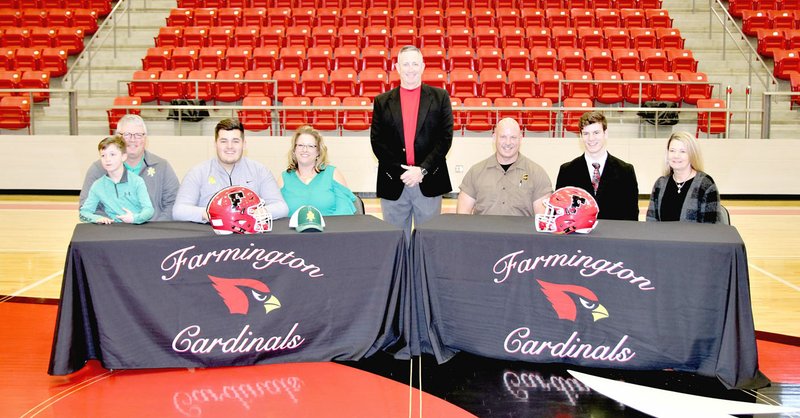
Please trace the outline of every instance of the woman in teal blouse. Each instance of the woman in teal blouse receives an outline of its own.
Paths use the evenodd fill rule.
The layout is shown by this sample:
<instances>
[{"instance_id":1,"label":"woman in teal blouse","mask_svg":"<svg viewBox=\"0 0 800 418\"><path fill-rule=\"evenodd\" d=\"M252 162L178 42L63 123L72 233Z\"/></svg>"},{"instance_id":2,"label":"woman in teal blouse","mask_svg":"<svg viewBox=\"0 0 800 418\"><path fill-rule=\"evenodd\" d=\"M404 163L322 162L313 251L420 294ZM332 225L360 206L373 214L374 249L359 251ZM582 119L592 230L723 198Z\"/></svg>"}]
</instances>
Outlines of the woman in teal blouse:
<instances>
[{"instance_id":1,"label":"woman in teal blouse","mask_svg":"<svg viewBox=\"0 0 800 418\"><path fill-rule=\"evenodd\" d=\"M344 177L340 171L328 163L327 156L327 149L319 132L307 125L298 128L293 135L288 156L288 167L281 175L281 192L288 206L290 215L303 205L311 205L319 209L323 216L334 215L351 215L355 213L356 209L354 204L356 197L348 188Z\"/></svg>"}]
</instances>

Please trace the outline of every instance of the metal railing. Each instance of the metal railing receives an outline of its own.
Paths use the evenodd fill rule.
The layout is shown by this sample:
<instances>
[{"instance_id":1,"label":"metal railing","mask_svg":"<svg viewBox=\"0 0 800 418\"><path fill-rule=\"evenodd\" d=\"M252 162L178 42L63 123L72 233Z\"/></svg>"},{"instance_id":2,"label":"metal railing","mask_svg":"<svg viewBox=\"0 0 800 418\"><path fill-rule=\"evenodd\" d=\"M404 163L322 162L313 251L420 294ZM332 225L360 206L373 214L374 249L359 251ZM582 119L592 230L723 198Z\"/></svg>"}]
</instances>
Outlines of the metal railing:
<instances>
[{"instance_id":1,"label":"metal railing","mask_svg":"<svg viewBox=\"0 0 800 418\"><path fill-rule=\"evenodd\" d=\"M47 93L46 101L49 101L53 96L62 94L67 96L67 101L69 132L70 135L78 135L77 112L77 92L73 89L34 89L18 88L16 89L0 89L0 93L11 93L15 95L22 96L27 95L30 107L29 114L29 123L27 127L28 134L35 135L35 99L38 94Z\"/></svg>"},{"instance_id":2,"label":"metal railing","mask_svg":"<svg viewBox=\"0 0 800 418\"><path fill-rule=\"evenodd\" d=\"M722 40L722 59L726 60L727 41L729 37L733 44L739 51L748 64L748 85L753 86L753 74L757 77L759 81L766 91L771 91L773 87L779 83L768 66L750 43L747 37L736 23L721 0L709 0L709 10L710 8L708 36L711 40L713 36L713 21L715 17L720 26L723 31ZM737 35L740 40L744 40L746 47L743 49L737 39ZM734 28L735 32L729 28L729 23Z\"/></svg>"},{"instance_id":3,"label":"metal railing","mask_svg":"<svg viewBox=\"0 0 800 418\"><path fill-rule=\"evenodd\" d=\"M130 6L131 0L119 0L114 6L109 14L99 26L98 29L86 44L84 49L72 64L63 78L64 85L69 85L69 89L76 89L77 84L85 74L87 78L87 95L91 98L93 89L92 82L92 71L93 59L100 53L102 48L110 38L112 42L113 53L113 57L117 58L117 44L118 20L123 17L127 17L127 22L125 26L129 38L131 35Z\"/></svg>"}]
</instances>

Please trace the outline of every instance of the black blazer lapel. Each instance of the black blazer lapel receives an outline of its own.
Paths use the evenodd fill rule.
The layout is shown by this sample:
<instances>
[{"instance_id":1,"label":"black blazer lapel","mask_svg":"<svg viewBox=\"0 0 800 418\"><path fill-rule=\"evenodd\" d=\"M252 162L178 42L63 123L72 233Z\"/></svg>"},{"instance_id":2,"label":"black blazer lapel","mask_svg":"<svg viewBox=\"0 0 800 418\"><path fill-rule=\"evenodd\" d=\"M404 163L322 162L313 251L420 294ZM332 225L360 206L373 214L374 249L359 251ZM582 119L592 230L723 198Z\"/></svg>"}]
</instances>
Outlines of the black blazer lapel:
<instances>
[{"instance_id":1,"label":"black blazer lapel","mask_svg":"<svg viewBox=\"0 0 800 418\"><path fill-rule=\"evenodd\" d=\"M399 88L397 88L390 91L389 98L389 109L392 115L396 129L399 134L399 137L402 141L404 137L404 132L402 114L402 109L400 101Z\"/></svg>"},{"instance_id":2,"label":"black blazer lapel","mask_svg":"<svg viewBox=\"0 0 800 418\"><path fill-rule=\"evenodd\" d=\"M431 94L430 88L426 85L423 84L421 87L420 98L417 121L416 129L415 138L419 138L422 130L423 125L427 117L432 101L430 96Z\"/></svg>"}]
</instances>

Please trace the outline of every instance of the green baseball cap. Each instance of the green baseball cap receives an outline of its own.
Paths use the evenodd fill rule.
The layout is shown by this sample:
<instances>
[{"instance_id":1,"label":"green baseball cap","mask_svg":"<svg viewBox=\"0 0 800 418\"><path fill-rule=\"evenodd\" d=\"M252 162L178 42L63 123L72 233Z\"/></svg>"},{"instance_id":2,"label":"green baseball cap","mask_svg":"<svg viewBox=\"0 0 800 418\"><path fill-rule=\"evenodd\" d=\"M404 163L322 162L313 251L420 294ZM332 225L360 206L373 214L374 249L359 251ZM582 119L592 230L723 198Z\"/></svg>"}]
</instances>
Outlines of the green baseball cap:
<instances>
[{"instance_id":1,"label":"green baseball cap","mask_svg":"<svg viewBox=\"0 0 800 418\"><path fill-rule=\"evenodd\" d=\"M289 224L290 228L295 228L297 232L313 231L322 232L325 226L325 222L319 210L312 206L306 205L297 209L292 216Z\"/></svg>"}]
</instances>

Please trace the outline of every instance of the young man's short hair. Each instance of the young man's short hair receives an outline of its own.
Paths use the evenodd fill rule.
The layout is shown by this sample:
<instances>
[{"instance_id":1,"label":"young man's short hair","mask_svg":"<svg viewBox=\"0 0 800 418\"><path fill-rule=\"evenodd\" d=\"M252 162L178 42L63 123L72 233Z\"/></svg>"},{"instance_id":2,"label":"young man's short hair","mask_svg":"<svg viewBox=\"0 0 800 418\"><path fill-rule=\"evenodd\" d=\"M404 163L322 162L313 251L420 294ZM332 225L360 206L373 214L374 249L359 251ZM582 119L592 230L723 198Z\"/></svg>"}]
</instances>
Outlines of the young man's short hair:
<instances>
[{"instance_id":1,"label":"young man's short hair","mask_svg":"<svg viewBox=\"0 0 800 418\"><path fill-rule=\"evenodd\" d=\"M237 130L241 132L243 139L244 137L244 128L242 124L238 119L229 118L221 120L216 126L215 129L215 142L218 138L220 129L221 130L229 131L233 130Z\"/></svg>"},{"instance_id":2,"label":"young man's short hair","mask_svg":"<svg viewBox=\"0 0 800 418\"><path fill-rule=\"evenodd\" d=\"M587 112L582 115L579 121L579 129L581 130L585 127L592 124L597 123L601 123L604 132L607 130L607 121L604 115L599 112L593 111L591 112Z\"/></svg>"},{"instance_id":3,"label":"young man's short hair","mask_svg":"<svg viewBox=\"0 0 800 418\"><path fill-rule=\"evenodd\" d=\"M126 145L121 135L117 135L109 136L100 141L98 145L98 152L105 150L108 146L112 145L116 145L120 149L121 153L126 154Z\"/></svg>"}]
</instances>

